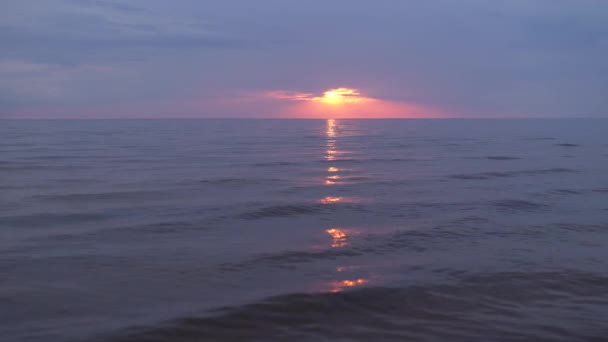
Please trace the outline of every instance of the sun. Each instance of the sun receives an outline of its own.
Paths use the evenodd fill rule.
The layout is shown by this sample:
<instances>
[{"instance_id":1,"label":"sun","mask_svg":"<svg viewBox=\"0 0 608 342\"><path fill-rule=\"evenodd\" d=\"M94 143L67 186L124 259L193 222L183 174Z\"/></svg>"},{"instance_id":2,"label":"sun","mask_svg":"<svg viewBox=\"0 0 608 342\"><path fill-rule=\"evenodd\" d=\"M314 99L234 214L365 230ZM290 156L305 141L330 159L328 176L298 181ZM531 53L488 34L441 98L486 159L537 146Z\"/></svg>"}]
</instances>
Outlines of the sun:
<instances>
[{"instance_id":1,"label":"sun","mask_svg":"<svg viewBox=\"0 0 608 342\"><path fill-rule=\"evenodd\" d=\"M368 98L361 96L361 95L358 89L348 88L333 88L335 89L330 89L324 92L323 96L313 98L312 101L328 104L337 105L337 104L358 103L362 102L368 99Z\"/></svg>"}]
</instances>

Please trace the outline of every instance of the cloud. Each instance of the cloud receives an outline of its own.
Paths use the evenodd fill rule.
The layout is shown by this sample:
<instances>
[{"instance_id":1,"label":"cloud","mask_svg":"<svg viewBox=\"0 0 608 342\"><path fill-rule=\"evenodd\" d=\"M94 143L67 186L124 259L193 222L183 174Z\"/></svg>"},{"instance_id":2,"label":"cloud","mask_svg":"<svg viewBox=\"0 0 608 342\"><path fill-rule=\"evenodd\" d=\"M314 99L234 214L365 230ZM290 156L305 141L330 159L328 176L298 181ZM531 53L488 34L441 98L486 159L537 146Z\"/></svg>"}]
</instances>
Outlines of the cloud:
<instances>
[{"instance_id":1,"label":"cloud","mask_svg":"<svg viewBox=\"0 0 608 342\"><path fill-rule=\"evenodd\" d=\"M91 7L104 8L119 11L132 13L137 12L143 12L147 11L143 8L134 6L120 2L113 1L97 0L71 0L67 2L76 6L87 7Z\"/></svg>"},{"instance_id":2,"label":"cloud","mask_svg":"<svg viewBox=\"0 0 608 342\"><path fill-rule=\"evenodd\" d=\"M57 6L48 6L46 11L25 11L26 15L19 20L12 19L2 20L0 27L0 40L4 45L0 53L0 59L27 59L46 63L73 64L85 64L94 61L131 61L151 58L166 53L171 49L235 49L248 48L252 44L239 38L223 34L214 29L210 23L196 16L174 16L121 3L95 0L56 2Z\"/></svg>"},{"instance_id":3,"label":"cloud","mask_svg":"<svg viewBox=\"0 0 608 342\"><path fill-rule=\"evenodd\" d=\"M315 95L311 93L306 93L293 91L279 90L273 90L275 91L270 91L263 94L266 98L267 97L271 99L291 101L312 101L315 97Z\"/></svg>"},{"instance_id":4,"label":"cloud","mask_svg":"<svg viewBox=\"0 0 608 342\"><path fill-rule=\"evenodd\" d=\"M269 98L278 100L297 101L309 101L340 104L347 103L354 103L368 101L373 101L374 99L362 95L358 89L342 87L337 88L332 88L325 91L321 94L316 95L312 93L304 93L295 91L277 90L267 92L263 94Z\"/></svg>"}]
</instances>

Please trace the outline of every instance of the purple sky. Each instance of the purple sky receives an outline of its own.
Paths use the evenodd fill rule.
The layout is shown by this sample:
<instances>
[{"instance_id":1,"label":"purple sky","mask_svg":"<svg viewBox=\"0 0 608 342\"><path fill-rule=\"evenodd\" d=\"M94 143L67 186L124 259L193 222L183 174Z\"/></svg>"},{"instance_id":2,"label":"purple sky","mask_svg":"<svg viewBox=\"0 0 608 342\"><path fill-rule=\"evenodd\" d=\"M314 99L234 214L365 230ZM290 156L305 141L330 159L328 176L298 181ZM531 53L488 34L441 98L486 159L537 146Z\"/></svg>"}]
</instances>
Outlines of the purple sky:
<instances>
[{"instance_id":1,"label":"purple sky","mask_svg":"<svg viewBox=\"0 0 608 342\"><path fill-rule=\"evenodd\" d=\"M2 0L0 12L0 118L119 117L314 117L326 115L375 117L414 116L505 117L608 117L608 1L602 0L348 0L128 0ZM326 90L341 87L358 89L364 104L329 105L318 100Z\"/></svg>"}]
</instances>

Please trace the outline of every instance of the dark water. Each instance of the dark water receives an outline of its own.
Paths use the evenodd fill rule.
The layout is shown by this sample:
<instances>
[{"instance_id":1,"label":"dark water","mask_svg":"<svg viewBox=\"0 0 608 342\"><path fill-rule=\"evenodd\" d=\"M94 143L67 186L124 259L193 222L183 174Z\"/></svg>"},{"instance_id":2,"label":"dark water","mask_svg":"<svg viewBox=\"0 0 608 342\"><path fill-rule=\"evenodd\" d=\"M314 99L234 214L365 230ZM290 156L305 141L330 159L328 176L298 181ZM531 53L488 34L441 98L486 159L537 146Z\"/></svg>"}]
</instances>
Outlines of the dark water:
<instances>
[{"instance_id":1,"label":"dark water","mask_svg":"<svg viewBox=\"0 0 608 342\"><path fill-rule=\"evenodd\" d=\"M139 121L0 121L0 341L9 341L451 341L608 341L608 122L603 120L394 120L318 120L143 120Z\"/></svg>"}]
</instances>

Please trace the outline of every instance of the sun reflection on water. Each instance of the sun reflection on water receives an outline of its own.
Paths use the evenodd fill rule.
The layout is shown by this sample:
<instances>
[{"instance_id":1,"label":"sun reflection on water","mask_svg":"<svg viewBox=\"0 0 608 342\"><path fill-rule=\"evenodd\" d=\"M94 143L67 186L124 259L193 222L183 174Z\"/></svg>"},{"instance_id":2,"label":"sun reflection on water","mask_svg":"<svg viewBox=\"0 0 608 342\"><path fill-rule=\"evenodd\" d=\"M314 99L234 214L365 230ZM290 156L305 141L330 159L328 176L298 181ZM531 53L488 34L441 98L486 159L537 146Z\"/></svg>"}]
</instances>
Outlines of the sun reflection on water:
<instances>
[{"instance_id":1,"label":"sun reflection on water","mask_svg":"<svg viewBox=\"0 0 608 342\"><path fill-rule=\"evenodd\" d=\"M342 201L345 199L342 197L338 197L328 196L324 198L319 201L323 204L328 204L337 203Z\"/></svg>"},{"instance_id":2,"label":"sun reflection on water","mask_svg":"<svg viewBox=\"0 0 608 342\"><path fill-rule=\"evenodd\" d=\"M329 138L331 138L336 137L337 133L337 127L336 120L334 119L328 119L327 122L327 128L326 133Z\"/></svg>"},{"instance_id":3,"label":"sun reflection on water","mask_svg":"<svg viewBox=\"0 0 608 342\"><path fill-rule=\"evenodd\" d=\"M341 229L337 228L331 228L326 230L326 231L333 239L331 246L333 248L339 248L344 247L348 245L347 237L348 239L348 237L345 231Z\"/></svg>"},{"instance_id":4,"label":"sun reflection on water","mask_svg":"<svg viewBox=\"0 0 608 342\"><path fill-rule=\"evenodd\" d=\"M350 151L340 150L338 145L340 136L339 132L338 121L334 119L327 119L326 135L327 139L324 157L327 162L335 162L340 155L353 153ZM343 248L349 245L350 236L357 234L357 231L350 230L346 230L342 228L332 227L324 231L331 237L331 248ZM362 286L368 283L369 279L357 277L349 279L337 280L330 283L329 291L334 293L341 292L347 289ZM351 169L346 170L331 164L327 169L327 173L324 178L324 185L329 186L340 184L344 184L342 172L346 171L351 172ZM348 203L359 202L358 198L340 196L334 193L327 196L319 200L323 205L333 205L339 203ZM344 277L347 272L357 268L357 266L348 266L346 267L339 267L335 270Z\"/></svg>"},{"instance_id":5,"label":"sun reflection on water","mask_svg":"<svg viewBox=\"0 0 608 342\"><path fill-rule=\"evenodd\" d=\"M332 162L337 160L339 154L347 153L344 151L339 151L337 148L337 141L338 133L337 128L338 122L334 119L328 119L326 123L326 132L327 140L325 153L324 158L327 162ZM332 173L332 175L326 176L324 182L325 186L329 186L338 184L338 180L340 179L340 175L334 174L340 171L340 169L334 166L330 166L327 171L328 173Z\"/></svg>"},{"instance_id":6,"label":"sun reflection on water","mask_svg":"<svg viewBox=\"0 0 608 342\"><path fill-rule=\"evenodd\" d=\"M362 278L357 278L359 279L354 279L350 280L350 279L339 281L332 283L332 288L329 292L335 293L343 291L349 288L351 288L364 285L370 282L366 279Z\"/></svg>"}]
</instances>

